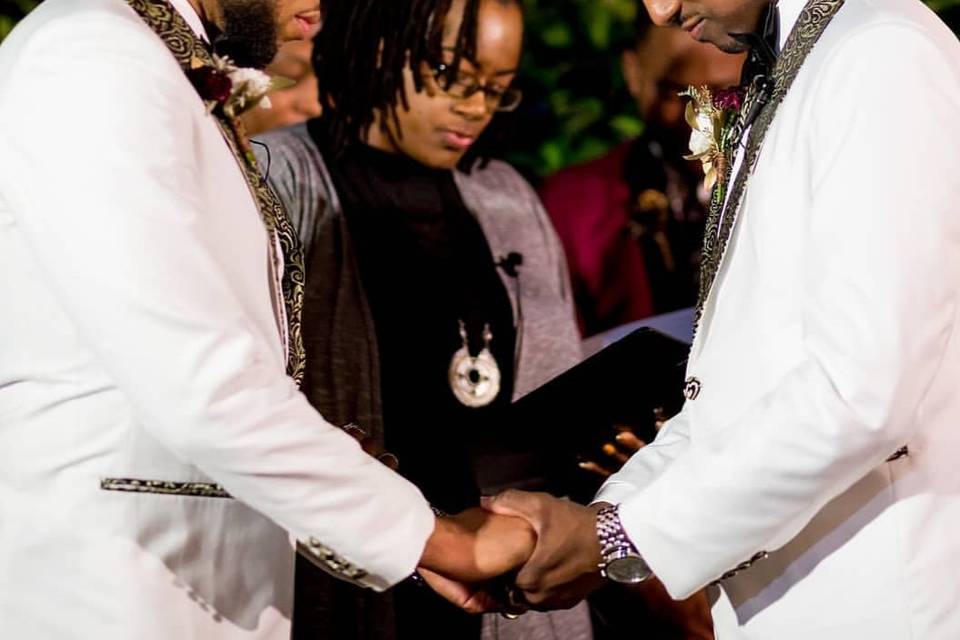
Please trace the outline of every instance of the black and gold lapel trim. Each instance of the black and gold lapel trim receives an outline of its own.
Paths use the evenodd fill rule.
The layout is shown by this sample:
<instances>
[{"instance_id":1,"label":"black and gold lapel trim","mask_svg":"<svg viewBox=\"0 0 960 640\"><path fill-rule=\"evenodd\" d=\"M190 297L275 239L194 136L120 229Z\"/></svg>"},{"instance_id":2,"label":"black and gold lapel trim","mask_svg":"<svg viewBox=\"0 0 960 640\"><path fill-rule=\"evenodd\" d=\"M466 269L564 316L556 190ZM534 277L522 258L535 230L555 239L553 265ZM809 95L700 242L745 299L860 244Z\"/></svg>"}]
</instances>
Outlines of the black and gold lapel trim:
<instances>
[{"instance_id":1,"label":"black and gold lapel trim","mask_svg":"<svg viewBox=\"0 0 960 640\"><path fill-rule=\"evenodd\" d=\"M204 482L181 482L120 478L103 478L100 484L101 490L123 492L158 494L163 495L214 498L233 498L219 484Z\"/></svg>"},{"instance_id":2,"label":"black and gold lapel trim","mask_svg":"<svg viewBox=\"0 0 960 640\"><path fill-rule=\"evenodd\" d=\"M701 264L698 301L695 318L695 329L698 329L706 302L723 259L749 179L758 160L763 141L780 105L813 47L836 13L844 5L844 0L808 0L797 22L789 35L772 71L773 87L769 100L762 107L748 134L743 160L733 181L733 186L724 205L724 198L713 197L706 225ZM731 176L729 167L726 174L717 184L728 184ZM748 106L755 97L748 92L743 109L748 111Z\"/></svg>"},{"instance_id":3,"label":"black and gold lapel trim","mask_svg":"<svg viewBox=\"0 0 960 640\"><path fill-rule=\"evenodd\" d=\"M224 138L241 168L269 234L277 237L283 254L284 270L280 282L287 325L287 372L299 386L304 376L305 356L301 327L304 281L304 262L298 237L282 205L259 171L251 154L246 152L248 143L238 120L229 118L217 110L214 114ZM213 65L212 53L204 42L198 38L182 16L165 0L127 0L128 4L163 41L186 74L198 62L204 65Z\"/></svg>"}]
</instances>

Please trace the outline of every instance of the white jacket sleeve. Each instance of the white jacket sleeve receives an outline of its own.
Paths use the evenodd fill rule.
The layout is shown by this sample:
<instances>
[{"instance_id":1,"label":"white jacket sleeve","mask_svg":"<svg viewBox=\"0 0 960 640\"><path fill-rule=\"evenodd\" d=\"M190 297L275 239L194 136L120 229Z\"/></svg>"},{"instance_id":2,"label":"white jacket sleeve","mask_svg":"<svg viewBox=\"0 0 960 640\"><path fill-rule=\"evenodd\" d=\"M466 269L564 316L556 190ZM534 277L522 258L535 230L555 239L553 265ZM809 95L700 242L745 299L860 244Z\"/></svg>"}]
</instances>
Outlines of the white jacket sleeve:
<instances>
[{"instance_id":1,"label":"white jacket sleeve","mask_svg":"<svg viewBox=\"0 0 960 640\"><path fill-rule=\"evenodd\" d=\"M266 515L299 539L320 544L362 571L353 575L368 586L383 590L413 572L435 521L418 489L364 453L348 435L324 421L286 375L273 346L254 328L239 291L232 290L216 251L231 240L229 228L216 240L198 232L206 214L199 205L204 176L199 174L194 111L204 107L185 91L172 58L159 42L150 43L139 30L110 23L120 16L48 24L28 45L21 63L0 83L0 172L4 199L63 307L136 410L143 425L159 442L225 487L235 497Z\"/></svg>"},{"instance_id":2,"label":"white jacket sleeve","mask_svg":"<svg viewBox=\"0 0 960 640\"><path fill-rule=\"evenodd\" d=\"M817 156L805 238L803 306L804 360L770 392L714 439L694 435L684 452L650 484L622 501L621 512L626 531L673 597L685 597L760 550L776 548L795 536L816 512L904 444L919 425L917 409L939 367L955 322L960 231L956 150L960 144L960 78L956 61L928 36L907 26L884 25L864 28L848 37L824 67L813 100L807 152Z\"/></svg>"}]
</instances>

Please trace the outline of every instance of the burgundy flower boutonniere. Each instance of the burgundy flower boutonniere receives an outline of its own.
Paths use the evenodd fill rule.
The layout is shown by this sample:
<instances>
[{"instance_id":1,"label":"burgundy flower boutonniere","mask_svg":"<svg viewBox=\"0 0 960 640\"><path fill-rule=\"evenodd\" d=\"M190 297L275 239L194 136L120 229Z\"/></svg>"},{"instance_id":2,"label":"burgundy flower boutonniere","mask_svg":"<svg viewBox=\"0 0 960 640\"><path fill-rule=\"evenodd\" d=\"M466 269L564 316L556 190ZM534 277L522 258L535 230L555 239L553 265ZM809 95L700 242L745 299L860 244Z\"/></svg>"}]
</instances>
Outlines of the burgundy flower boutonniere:
<instances>
[{"instance_id":1,"label":"burgundy flower boutonniere","mask_svg":"<svg viewBox=\"0 0 960 640\"><path fill-rule=\"evenodd\" d=\"M187 71L187 75L193 85L204 102L224 105L229 98L234 85L227 74L211 66L198 66Z\"/></svg>"},{"instance_id":2,"label":"burgundy flower boutonniere","mask_svg":"<svg viewBox=\"0 0 960 640\"><path fill-rule=\"evenodd\" d=\"M286 88L295 84L290 79L279 77L273 77L258 69L235 66L229 57L213 54L212 64L206 63L197 58L192 59L191 69L186 73L201 97L212 111L218 108L229 118L234 118L258 105L270 109L269 93L276 90Z\"/></svg>"},{"instance_id":3,"label":"burgundy flower boutonniere","mask_svg":"<svg viewBox=\"0 0 960 640\"><path fill-rule=\"evenodd\" d=\"M740 111L744 97L744 91L739 87L733 87L731 88L718 91L713 97L713 102L716 108L723 110L727 110Z\"/></svg>"},{"instance_id":4,"label":"burgundy flower boutonniere","mask_svg":"<svg viewBox=\"0 0 960 640\"><path fill-rule=\"evenodd\" d=\"M685 159L702 161L705 177L704 185L708 190L713 188L719 178L725 175L728 164L732 159L732 146L731 133L742 105L744 94L740 87L719 91L713 95L707 86L691 87L680 95L691 98L686 107L685 117L692 130L690 142L690 154Z\"/></svg>"},{"instance_id":5,"label":"burgundy flower boutonniere","mask_svg":"<svg viewBox=\"0 0 960 640\"><path fill-rule=\"evenodd\" d=\"M294 85L293 81L280 77L272 77L261 70L236 66L229 57L213 54L212 63L206 63L195 57L192 61L187 76L206 105L210 113L218 112L224 116L236 132L245 157L252 166L256 166L255 159L239 118L241 114L259 105L266 109L271 107L268 93Z\"/></svg>"}]
</instances>

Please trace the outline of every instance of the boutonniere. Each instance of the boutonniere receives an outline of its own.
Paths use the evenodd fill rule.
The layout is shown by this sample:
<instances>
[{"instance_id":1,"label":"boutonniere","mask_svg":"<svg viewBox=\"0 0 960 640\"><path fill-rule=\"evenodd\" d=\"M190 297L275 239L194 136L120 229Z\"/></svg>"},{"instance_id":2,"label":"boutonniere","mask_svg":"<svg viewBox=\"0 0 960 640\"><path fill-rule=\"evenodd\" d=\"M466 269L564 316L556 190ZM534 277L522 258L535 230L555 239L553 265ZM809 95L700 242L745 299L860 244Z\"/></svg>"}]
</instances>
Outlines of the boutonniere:
<instances>
[{"instance_id":1,"label":"boutonniere","mask_svg":"<svg viewBox=\"0 0 960 640\"><path fill-rule=\"evenodd\" d=\"M698 160L702 163L705 176L704 185L709 191L717 184L718 178L726 176L727 165L732 161L731 134L742 104L743 92L738 88L721 91L714 94L705 86L691 87L679 95L690 99L686 107L685 118L692 130L690 141L690 153L685 159Z\"/></svg>"},{"instance_id":2,"label":"boutonniere","mask_svg":"<svg viewBox=\"0 0 960 640\"><path fill-rule=\"evenodd\" d=\"M220 109L227 118L233 119L256 106L270 108L269 92L293 86L293 81L280 77L273 77L258 69L236 66L229 57L212 54L212 63L206 63L195 57L191 62L191 68L188 72L189 78L211 112Z\"/></svg>"},{"instance_id":3,"label":"boutonniere","mask_svg":"<svg viewBox=\"0 0 960 640\"><path fill-rule=\"evenodd\" d=\"M243 113L259 105L265 108L270 108L269 93L295 85L294 81L281 77L272 77L263 71L254 68L238 67L229 57L212 54L212 63L205 62L196 57L192 59L188 77L207 107L209 113L219 112L223 115L236 134L242 152L250 166L256 168L256 160L239 117Z\"/></svg>"}]
</instances>

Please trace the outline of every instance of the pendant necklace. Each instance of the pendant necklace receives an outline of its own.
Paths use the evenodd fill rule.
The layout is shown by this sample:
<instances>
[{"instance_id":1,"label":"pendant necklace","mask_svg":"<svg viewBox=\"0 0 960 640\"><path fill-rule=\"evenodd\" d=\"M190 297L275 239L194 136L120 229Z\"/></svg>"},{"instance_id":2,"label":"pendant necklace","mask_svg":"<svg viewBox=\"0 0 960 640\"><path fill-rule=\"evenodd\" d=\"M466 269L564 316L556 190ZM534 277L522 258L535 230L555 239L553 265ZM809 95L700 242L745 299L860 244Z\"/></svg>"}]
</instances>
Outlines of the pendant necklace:
<instances>
[{"instance_id":1,"label":"pendant necklace","mask_svg":"<svg viewBox=\"0 0 960 640\"><path fill-rule=\"evenodd\" d=\"M454 395L463 405L474 408L483 407L490 404L497 396L500 390L501 374L495 358L489 348L493 336L488 322L484 324L483 333L484 346L476 357L470 354L468 336L464 321L459 319L459 329L462 345L454 354L451 360L448 372L448 380Z\"/></svg>"}]
</instances>

